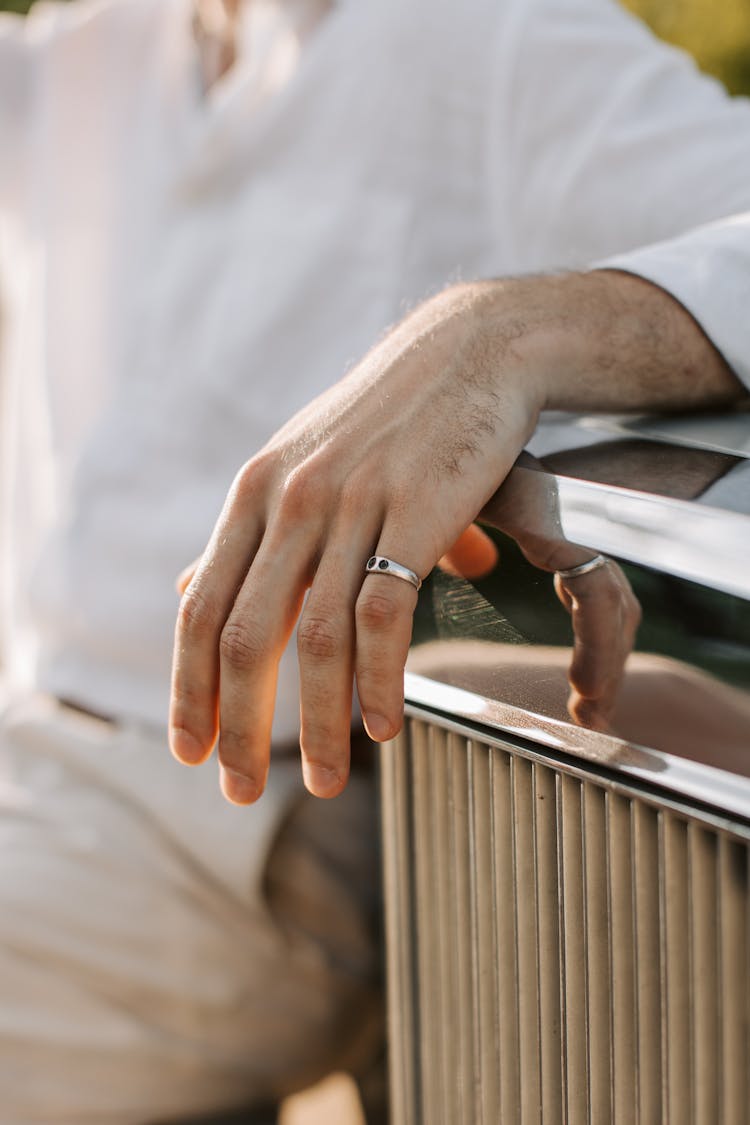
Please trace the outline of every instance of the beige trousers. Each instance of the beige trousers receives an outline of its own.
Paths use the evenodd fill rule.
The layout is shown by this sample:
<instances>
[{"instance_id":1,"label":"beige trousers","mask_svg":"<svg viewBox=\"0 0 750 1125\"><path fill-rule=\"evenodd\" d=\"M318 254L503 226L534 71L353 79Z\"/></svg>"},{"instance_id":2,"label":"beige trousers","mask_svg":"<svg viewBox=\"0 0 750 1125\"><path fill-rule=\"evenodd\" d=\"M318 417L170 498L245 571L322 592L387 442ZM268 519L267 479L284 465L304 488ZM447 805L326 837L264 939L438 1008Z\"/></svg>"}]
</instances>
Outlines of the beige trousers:
<instances>
[{"instance_id":1,"label":"beige trousers","mask_svg":"<svg viewBox=\"0 0 750 1125\"><path fill-rule=\"evenodd\" d=\"M214 768L184 769L170 758L161 731L107 724L49 701L30 699L7 707L0 721L0 1125L137 1125L276 1099L337 1067L366 1066L379 1038L377 821L372 776L356 773L344 796L332 802L314 801L301 790L297 755L281 756L273 763L268 792L252 809L233 808L219 797Z\"/></svg>"}]
</instances>

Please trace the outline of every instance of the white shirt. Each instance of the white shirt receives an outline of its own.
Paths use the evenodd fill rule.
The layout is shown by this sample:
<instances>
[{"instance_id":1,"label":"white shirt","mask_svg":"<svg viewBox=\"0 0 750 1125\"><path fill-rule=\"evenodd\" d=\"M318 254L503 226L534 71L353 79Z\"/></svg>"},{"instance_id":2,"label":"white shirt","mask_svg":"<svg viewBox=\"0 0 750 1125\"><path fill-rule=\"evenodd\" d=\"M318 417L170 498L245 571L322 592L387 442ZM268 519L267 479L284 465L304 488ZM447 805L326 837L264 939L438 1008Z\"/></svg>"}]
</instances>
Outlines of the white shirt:
<instances>
[{"instance_id":1,"label":"white shirt","mask_svg":"<svg viewBox=\"0 0 750 1125\"><path fill-rule=\"evenodd\" d=\"M199 95L188 0L84 0L69 6L40 5L28 22L0 16L0 262L4 391L6 660L14 678L105 712L161 723L166 711L177 572L203 548L234 472L294 410L339 377L409 305L451 280L584 265L621 254L616 263L653 278L683 300L750 383L750 337L744 312L750 277L750 221L747 216L680 238L686 230L750 208L750 105L725 93L608 0L352 0L337 5L299 53L290 37L279 82L249 57L204 102ZM275 735L281 741L297 736L296 685L293 656L282 671Z\"/></svg>"}]
</instances>

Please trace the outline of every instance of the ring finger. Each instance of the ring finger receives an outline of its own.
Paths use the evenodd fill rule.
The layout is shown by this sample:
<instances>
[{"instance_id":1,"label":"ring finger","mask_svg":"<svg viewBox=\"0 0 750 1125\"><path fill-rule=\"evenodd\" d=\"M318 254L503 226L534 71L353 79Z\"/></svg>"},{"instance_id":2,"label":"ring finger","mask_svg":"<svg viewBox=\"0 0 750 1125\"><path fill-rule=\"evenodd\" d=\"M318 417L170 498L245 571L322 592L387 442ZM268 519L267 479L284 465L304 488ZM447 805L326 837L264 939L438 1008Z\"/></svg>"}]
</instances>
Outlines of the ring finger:
<instances>
[{"instance_id":1,"label":"ring finger","mask_svg":"<svg viewBox=\"0 0 750 1125\"><path fill-rule=\"evenodd\" d=\"M356 607L356 647L355 664L358 693L368 734L377 741L384 741L394 736L401 727L403 712L403 673L412 631L413 616L417 601L417 589L394 568L380 568L377 564L374 569L366 572ZM375 553L377 557L396 561L398 566L414 573L420 579L431 566L397 529L384 528Z\"/></svg>"}]
</instances>

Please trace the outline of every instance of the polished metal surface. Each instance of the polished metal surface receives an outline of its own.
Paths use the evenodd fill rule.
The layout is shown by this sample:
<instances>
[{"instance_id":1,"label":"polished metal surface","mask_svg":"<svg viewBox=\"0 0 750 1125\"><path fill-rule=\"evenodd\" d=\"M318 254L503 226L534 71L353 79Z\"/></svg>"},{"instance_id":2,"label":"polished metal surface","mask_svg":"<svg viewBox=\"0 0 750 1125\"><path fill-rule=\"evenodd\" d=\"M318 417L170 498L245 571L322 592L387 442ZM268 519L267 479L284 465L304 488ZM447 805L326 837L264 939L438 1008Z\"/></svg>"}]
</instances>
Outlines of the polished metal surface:
<instances>
[{"instance_id":1,"label":"polished metal surface","mask_svg":"<svg viewBox=\"0 0 750 1125\"><path fill-rule=\"evenodd\" d=\"M624 776L649 780L667 791L746 818L750 812L750 460L705 447L689 448L685 434L698 434L700 419L674 420L684 445L612 435L603 440L589 420L557 420L531 443L542 456L522 455L506 482L480 515L499 548L499 561L492 574L470 579L437 570L425 585L418 609L406 680L406 701L427 706L595 763ZM607 577L603 570L571 580L565 589L556 588L553 572L582 561L599 551L615 560ZM735 448L750 427L750 412L726 417ZM636 631L626 619L638 603L642 619ZM712 434L722 427L715 416L704 423Z\"/></svg>"},{"instance_id":2,"label":"polished metal surface","mask_svg":"<svg viewBox=\"0 0 750 1125\"><path fill-rule=\"evenodd\" d=\"M559 477L555 481L563 533L569 541L593 547L624 560L652 568L750 599L750 519L742 514L629 489Z\"/></svg>"},{"instance_id":3,"label":"polished metal surface","mask_svg":"<svg viewBox=\"0 0 750 1125\"><path fill-rule=\"evenodd\" d=\"M675 445L680 445L696 449L706 449L750 458L750 417L746 410L730 414L711 414L682 415L675 417L656 417L651 415L634 418L625 416L587 419L586 426L596 430L608 430Z\"/></svg>"},{"instance_id":4,"label":"polished metal surface","mask_svg":"<svg viewBox=\"0 0 750 1125\"><path fill-rule=\"evenodd\" d=\"M448 716L457 720L466 720L488 731L504 732L523 741L515 748L522 757L532 743L534 756L543 757L545 748L580 761L581 768L594 767L605 770L619 786L629 783L650 785L663 792L663 800L669 796L698 803L725 816L727 823L734 823L737 831L746 832L750 840L750 778L720 768L633 744L609 735L550 718L436 680L407 673L405 683L407 715L418 716L431 711L439 721Z\"/></svg>"}]
</instances>

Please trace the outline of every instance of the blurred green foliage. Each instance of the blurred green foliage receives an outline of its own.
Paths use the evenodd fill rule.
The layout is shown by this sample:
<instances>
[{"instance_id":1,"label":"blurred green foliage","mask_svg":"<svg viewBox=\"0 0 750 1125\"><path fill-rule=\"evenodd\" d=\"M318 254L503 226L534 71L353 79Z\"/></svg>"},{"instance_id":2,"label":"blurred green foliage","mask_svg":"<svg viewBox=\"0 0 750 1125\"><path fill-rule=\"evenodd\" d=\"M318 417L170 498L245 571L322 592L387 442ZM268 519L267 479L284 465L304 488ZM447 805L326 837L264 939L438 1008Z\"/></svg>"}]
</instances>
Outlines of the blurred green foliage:
<instances>
[{"instance_id":1,"label":"blurred green foliage","mask_svg":"<svg viewBox=\"0 0 750 1125\"><path fill-rule=\"evenodd\" d=\"M750 0L622 0L625 6L643 17L661 37L690 51L704 70L720 77L732 92L750 94ZM28 10L34 0L0 0L0 10L23 12Z\"/></svg>"},{"instance_id":2,"label":"blurred green foliage","mask_svg":"<svg viewBox=\"0 0 750 1125\"><path fill-rule=\"evenodd\" d=\"M690 51L702 69L719 77L732 92L750 94L750 0L623 0L624 5L644 18L661 37Z\"/></svg>"}]
</instances>

